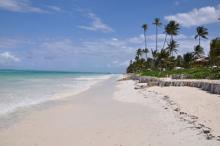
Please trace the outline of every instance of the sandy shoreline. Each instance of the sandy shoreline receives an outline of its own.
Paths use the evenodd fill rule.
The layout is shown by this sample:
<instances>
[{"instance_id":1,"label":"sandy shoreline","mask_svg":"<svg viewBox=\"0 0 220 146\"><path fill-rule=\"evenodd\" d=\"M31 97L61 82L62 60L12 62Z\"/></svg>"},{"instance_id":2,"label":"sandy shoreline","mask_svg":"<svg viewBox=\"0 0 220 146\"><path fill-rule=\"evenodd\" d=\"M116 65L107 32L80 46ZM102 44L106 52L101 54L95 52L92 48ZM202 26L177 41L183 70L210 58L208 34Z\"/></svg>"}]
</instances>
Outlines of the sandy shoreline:
<instances>
[{"instance_id":1,"label":"sandy shoreline","mask_svg":"<svg viewBox=\"0 0 220 146\"><path fill-rule=\"evenodd\" d=\"M81 94L76 97L70 98L64 103L37 111L33 111L14 124L7 128L0 130L0 145L5 146L34 146L38 145L43 146L58 146L62 145L69 146L75 145L80 146L165 146L175 145L182 146L216 146L220 144L217 140L206 140L206 138L196 130L189 128L189 124L182 121L175 115L173 110L165 101L161 99L162 95L156 94L152 91L157 89L158 93L165 94L169 96L165 90L153 88L149 89L134 90L135 82L130 80L118 82L116 78L112 78L96 85L87 91ZM209 124L215 129L217 125L215 119L218 123L218 115L216 119L215 113L209 120L214 120L214 123ZM184 107L189 104L184 105L181 98L176 100ZM194 112L190 109L186 108L188 112ZM205 93L203 90L200 94L201 96ZM196 114L202 112L200 111L195 111ZM175 97L174 92L171 96ZM202 119L208 117L200 117ZM204 106L202 104L197 106Z\"/></svg>"},{"instance_id":2,"label":"sandy shoreline","mask_svg":"<svg viewBox=\"0 0 220 146\"><path fill-rule=\"evenodd\" d=\"M220 111L220 96L215 94L211 94L207 92L201 90L201 89L189 87L151 87L146 90L148 91L153 91L163 95L168 96L171 100L175 102L181 110L189 114L194 115L198 117L198 121L202 124L206 125L206 126L211 128L213 133L218 136L220 136L220 114L217 112Z\"/></svg>"}]
</instances>

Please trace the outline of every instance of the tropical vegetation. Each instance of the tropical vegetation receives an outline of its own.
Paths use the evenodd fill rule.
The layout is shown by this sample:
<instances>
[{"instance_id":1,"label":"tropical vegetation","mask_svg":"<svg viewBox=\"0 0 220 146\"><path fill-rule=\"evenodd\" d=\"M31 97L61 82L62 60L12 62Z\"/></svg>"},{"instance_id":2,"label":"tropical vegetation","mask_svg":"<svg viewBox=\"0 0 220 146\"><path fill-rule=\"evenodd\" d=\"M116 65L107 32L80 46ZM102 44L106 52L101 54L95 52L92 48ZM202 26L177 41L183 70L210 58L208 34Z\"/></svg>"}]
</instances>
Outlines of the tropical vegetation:
<instances>
[{"instance_id":1,"label":"tropical vegetation","mask_svg":"<svg viewBox=\"0 0 220 146\"><path fill-rule=\"evenodd\" d=\"M127 73L137 73L141 75L154 76L159 77L163 77L172 75L183 74L187 75L193 78L203 78L216 79L220 79L220 39L218 37L210 41L210 49L206 57L204 49L202 46L202 39L208 39L208 29L203 26L198 26L195 31L195 41L198 40L198 45L191 48L193 50L190 52L186 52L183 54L179 53L178 47L182 44L178 43L176 38L180 33L180 24L173 20L169 21L168 23L164 25L164 39L163 44L160 48L158 45L158 34L160 27L161 29L162 24L159 18L155 18L152 24L155 25L155 48L148 48L147 43L147 35L146 35L148 28L148 24L143 24L142 27L144 31L144 43L145 49L139 48L136 52L135 59L130 61L130 63L127 69ZM180 51L183 52L183 50Z\"/></svg>"}]
</instances>

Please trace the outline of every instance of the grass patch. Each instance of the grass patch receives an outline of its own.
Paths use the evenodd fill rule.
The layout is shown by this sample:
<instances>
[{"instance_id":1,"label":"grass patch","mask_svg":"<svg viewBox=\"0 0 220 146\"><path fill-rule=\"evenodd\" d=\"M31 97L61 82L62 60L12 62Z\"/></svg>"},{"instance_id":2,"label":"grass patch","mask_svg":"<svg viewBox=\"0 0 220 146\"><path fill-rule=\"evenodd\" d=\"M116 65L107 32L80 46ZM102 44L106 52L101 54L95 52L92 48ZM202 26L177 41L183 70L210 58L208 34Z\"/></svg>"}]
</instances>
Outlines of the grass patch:
<instances>
[{"instance_id":1,"label":"grass patch","mask_svg":"<svg viewBox=\"0 0 220 146\"><path fill-rule=\"evenodd\" d=\"M175 70L159 71L144 71L139 74L142 76L146 76L161 77L165 77L173 75L179 75L183 74L184 75L188 75L192 77L192 79L220 79L220 69L218 68L194 68L190 69L185 69Z\"/></svg>"}]
</instances>

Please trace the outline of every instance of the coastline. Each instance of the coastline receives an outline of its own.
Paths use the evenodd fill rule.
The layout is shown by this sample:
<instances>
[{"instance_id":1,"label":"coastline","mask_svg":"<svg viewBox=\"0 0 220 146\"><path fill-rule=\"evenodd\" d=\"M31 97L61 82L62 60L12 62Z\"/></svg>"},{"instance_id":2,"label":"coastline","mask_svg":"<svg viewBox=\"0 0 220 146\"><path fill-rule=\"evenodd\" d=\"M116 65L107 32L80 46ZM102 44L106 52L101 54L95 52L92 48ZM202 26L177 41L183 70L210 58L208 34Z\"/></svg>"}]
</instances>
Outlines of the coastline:
<instances>
[{"instance_id":1,"label":"coastline","mask_svg":"<svg viewBox=\"0 0 220 146\"><path fill-rule=\"evenodd\" d=\"M110 75L103 75L105 76L100 76L95 78L87 77L82 77L74 79L76 80L88 80L88 83L82 87L76 88L79 90L63 90L61 93L57 94L54 95L50 97L51 99L40 102L37 102L32 104L26 105L16 108L16 110L2 114L0 114L0 130L3 129L7 128L14 125L15 124L21 120L26 116L32 113L32 112L45 110L55 106L65 104L74 99L75 98L76 98L88 90L90 90L97 85L101 84L102 82L106 80L110 80L111 78L115 78L121 75L114 75L108 76ZM69 79L72 83L73 84L75 83L70 79Z\"/></svg>"},{"instance_id":2,"label":"coastline","mask_svg":"<svg viewBox=\"0 0 220 146\"><path fill-rule=\"evenodd\" d=\"M147 92L143 89L138 90L134 89L137 84L133 80L121 81L117 81L118 78L111 78L95 85L88 90L61 103L39 110L35 110L25 116L14 124L4 129L0 129L0 145L9 146L23 146L36 145L47 146L74 145L83 146L87 145L94 146L113 146L111 145L122 146L149 145L166 146L167 145L194 146L215 146L219 145L219 142L213 139L208 141L203 134L198 134L197 130L190 128L190 124L182 121L176 115L171 107L162 98L163 96L153 92Z\"/></svg>"}]
</instances>

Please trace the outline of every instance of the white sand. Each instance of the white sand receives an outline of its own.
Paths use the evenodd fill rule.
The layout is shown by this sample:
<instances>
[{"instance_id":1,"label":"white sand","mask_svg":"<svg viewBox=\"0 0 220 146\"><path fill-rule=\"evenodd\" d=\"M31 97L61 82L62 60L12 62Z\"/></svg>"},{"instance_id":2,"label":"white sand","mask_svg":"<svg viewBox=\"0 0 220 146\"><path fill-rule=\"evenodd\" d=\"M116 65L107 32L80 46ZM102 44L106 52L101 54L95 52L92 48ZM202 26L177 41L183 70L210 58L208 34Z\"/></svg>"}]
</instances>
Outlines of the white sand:
<instances>
[{"instance_id":1,"label":"white sand","mask_svg":"<svg viewBox=\"0 0 220 146\"><path fill-rule=\"evenodd\" d=\"M146 90L148 91L155 91L163 95L167 95L168 96L175 102L180 106L181 110L192 115L199 117L199 121L203 124L211 128L212 129L214 134L220 136L220 112L219 114L220 108L220 95L215 94L211 94L207 92L197 88L187 87L151 87Z\"/></svg>"},{"instance_id":2,"label":"white sand","mask_svg":"<svg viewBox=\"0 0 220 146\"><path fill-rule=\"evenodd\" d=\"M39 110L36 110L26 115L19 121L7 128L0 130L0 146L218 146L219 142L212 140L207 140L201 135L197 135L197 132L187 127L189 126L174 116L173 111L169 108L165 110L166 103L157 95L151 92L147 92L149 96L146 97L140 90L134 90L134 81L127 81L115 82L115 80L110 80L93 87L89 90L81 94L76 97L70 98L65 102Z\"/></svg>"}]
</instances>

